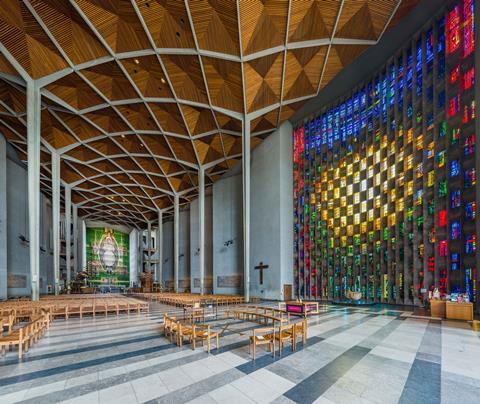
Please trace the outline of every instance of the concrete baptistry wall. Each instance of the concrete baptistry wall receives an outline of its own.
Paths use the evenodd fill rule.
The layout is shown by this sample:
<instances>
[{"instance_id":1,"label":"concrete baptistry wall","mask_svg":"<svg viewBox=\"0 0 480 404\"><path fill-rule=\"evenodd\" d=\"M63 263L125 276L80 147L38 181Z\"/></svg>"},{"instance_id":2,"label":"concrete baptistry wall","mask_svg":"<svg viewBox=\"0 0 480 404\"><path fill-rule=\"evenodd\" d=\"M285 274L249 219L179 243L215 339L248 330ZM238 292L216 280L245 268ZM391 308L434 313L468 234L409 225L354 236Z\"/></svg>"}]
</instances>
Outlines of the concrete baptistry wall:
<instances>
[{"instance_id":1,"label":"concrete baptistry wall","mask_svg":"<svg viewBox=\"0 0 480 404\"><path fill-rule=\"evenodd\" d=\"M28 201L27 192L27 168L18 158L14 149L4 142L3 134L0 134L0 161L0 209L2 216L0 220L0 240L2 244L0 248L0 299L18 296L29 296L31 293L29 239ZM52 224L52 214L50 200L44 195L40 193L40 293L47 293L48 285L53 285L53 245L51 232Z\"/></svg>"},{"instance_id":2,"label":"concrete baptistry wall","mask_svg":"<svg viewBox=\"0 0 480 404\"><path fill-rule=\"evenodd\" d=\"M293 197L292 125L287 121L252 152L251 179L250 256L250 296L278 300L283 300L283 286L293 284ZM243 293L243 234L242 211L242 187L241 164L225 177L213 184L213 284L215 293ZM261 262L269 267L263 270L263 284L260 284L260 271L254 268Z\"/></svg>"}]
</instances>

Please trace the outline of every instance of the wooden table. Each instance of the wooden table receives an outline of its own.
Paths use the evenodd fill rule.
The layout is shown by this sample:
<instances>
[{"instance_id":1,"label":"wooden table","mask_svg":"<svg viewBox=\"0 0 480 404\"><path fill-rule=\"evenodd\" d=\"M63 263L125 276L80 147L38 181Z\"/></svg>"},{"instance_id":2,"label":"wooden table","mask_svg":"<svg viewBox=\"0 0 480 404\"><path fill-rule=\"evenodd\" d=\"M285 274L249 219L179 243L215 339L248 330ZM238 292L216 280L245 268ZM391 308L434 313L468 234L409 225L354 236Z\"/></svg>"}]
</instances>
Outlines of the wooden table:
<instances>
[{"instance_id":1,"label":"wooden table","mask_svg":"<svg viewBox=\"0 0 480 404\"><path fill-rule=\"evenodd\" d=\"M434 317L445 318L446 314L446 301L444 300L437 300L431 299L430 302L431 312L431 316Z\"/></svg>"},{"instance_id":2,"label":"wooden table","mask_svg":"<svg viewBox=\"0 0 480 404\"><path fill-rule=\"evenodd\" d=\"M454 319L468 321L473 321L473 303L469 303L461 302L463 303L447 301L446 304L446 319Z\"/></svg>"},{"instance_id":3,"label":"wooden table","mask_svg":"<svg viewBox=\"0 0 480 404\"><path fill-rule=\"evenodd\" d=\"M286 301L285 304L286 312L295 315L299 315L305 317L309 314L319 314L319 306L318 302L306 302Z\"/></svg>"}]
</instances>

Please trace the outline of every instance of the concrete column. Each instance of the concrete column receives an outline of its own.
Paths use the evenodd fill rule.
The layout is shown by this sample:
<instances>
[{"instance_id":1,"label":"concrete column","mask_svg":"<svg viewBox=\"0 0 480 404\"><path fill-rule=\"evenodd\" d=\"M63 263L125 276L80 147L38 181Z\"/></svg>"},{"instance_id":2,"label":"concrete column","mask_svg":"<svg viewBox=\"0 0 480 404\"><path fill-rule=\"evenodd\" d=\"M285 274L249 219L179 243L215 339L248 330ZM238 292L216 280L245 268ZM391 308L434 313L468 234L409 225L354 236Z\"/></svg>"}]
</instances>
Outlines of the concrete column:
<instances>
[{"instance_id":1,"label":"concrete column","mask_svg":"<svg viewBox=\"0 0 480 404\"><path fill-rule=\"evenodd\" d=\"M66 272L67 286L67 290L70 291L71 273L71 239L71 189L69 185L65 185L65 231L66 253Z\"/></svg>"},{"instance_id":2,"label":"concrete column","mask_svg":"<svg viewBox=\"0 0 480 404\"><path fill-rule=\"evenodd\" d=\"M73 228L73 273L76 275L78 271L78 210L77 205L73 204L72 206Z\"/></svg>"},{"instance_id":3,"label":"concrete column","mask_svg":"<svg viewBox=\"0 0 480 404\"><path fill-rule=\"evenodd\" d=\"M243 200L243 254L244 276L244 297L246 302L249 302L250 286L250 272L249 274L250 262L250 165L251 161L250 154L250 122L248 118L244 118L244 122L242 142L243 150L242 166Z\"/></svg>"},{"instance_id":4,"label":"concrete column","mask_svg":"<svg viewBox=\"0 0 480 404\"><path fill-rule=\"evenodd\" d=\"M174 291L178 293L178 287L179 281L178 283L179 265L179 196L175 194L174 199L174 256Z\"/></svg>"},{"instance_id":5,"label":"concrete column","mask_svg":"<svg viewBox=\"0 0 480 404\"><path fill-rule=\"evenodd\" d=\"M81 222L82 236L82 245L81 258L82 256L81 265L81 270L86 269L87 265L86 248L86 223L84 219L83 218Z\"/></svg>"},{"instance_id":6,"label":"concrete column","mask_svg":"<svg viewBox=\"0 0 480 404\"><path fill-rule=\"evenodd\" d=\"M159 209L158 214L158 226L157 243L158 261L157 268L156 281L163 285L163 211Z\"/></svg>"},{"instance_id":7,"label":"concrete column","mask_svg":"<svg viewBox=\"0 0 480 404\"><path fill-rule=\"evenodd\" d=\"M39 284L40 262L40 148L41 128L40 124L41 114L41 100L40 89L34 81L27 81L27 143L28 165L28 196L29 218L29 251L30 265L31 287L31 296L33 301L39 300Z\"/></svg>"},{"instance_id":8,"label":"concrete column","mask_svg":"<svg viewBox=\"0 0 480 404\"><path fill-rule=\"evenodd\" d=\"M8 295L7 280L7 247L8 249L7 240L7 177L6 173L7 167L7 156L6 154L7 146L5 138L0 133L0 300L7 299Z\"/></svg>"},{"instance_id":9,"label":"concrete column","mask_svg":"<svg viewBox=\"0 0 480 404\"><path fill-rule=\"evenodd\" d=\"M60 220L60 157L58 153L52 153L51 157L52 169L52 216L53 250L53 259L54 281L54 287L55 295L59 295L60 285L60 234L59 230Z\"/></svg>"},{"instance_id":10,"label":"concrete column","mask_svg":"<svg viewBox=\"0 0 480 404\"><path fill-rule=\"evenodd\" d=\"M200 289L200 293L203 295L205 292L204 288L205 276L205 172L204 168L200 168L198 175L199 189L199 249Z\"/></svg>"},{"instance_id":11,"label":"concrete column","mask_svg":"<svg viewBox=\"0 0 480 404\"><path fill-rule=\"evenodd\" d=\"M148 251L147 256L147 268L148 268L147 272L151 272L151 247L152 249L151 240L152 233L151 230L151 223L150 220L147 224L147 247Z\"/></svg>"},{"instance_id":12,"label":"concrete column","mask_svg":"<svg viewBox=\"0 0 480 404\"><path fill-rule=\"evenodd\" d=\"M142 272L143 266L143 230L139 230L138 233L138 264L136 274L137 272L137 283L141 282L140 281L140 277Z\"/></svg>"}]
</instances>

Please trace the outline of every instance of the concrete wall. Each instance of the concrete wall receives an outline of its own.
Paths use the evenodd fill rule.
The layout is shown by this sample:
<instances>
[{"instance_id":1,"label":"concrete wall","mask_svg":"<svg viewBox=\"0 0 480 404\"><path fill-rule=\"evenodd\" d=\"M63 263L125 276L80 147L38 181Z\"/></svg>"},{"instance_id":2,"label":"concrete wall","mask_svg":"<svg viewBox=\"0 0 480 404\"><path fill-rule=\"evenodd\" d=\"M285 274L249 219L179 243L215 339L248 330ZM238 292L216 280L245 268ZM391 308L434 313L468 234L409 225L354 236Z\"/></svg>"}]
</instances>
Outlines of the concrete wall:
<instances>
[{"instance_id":1,"label":"concrete wall","mask_svg":"<svg viewBox=\"0 0 480 404\"><path fill-rule=\"evenodd\" d=\"M190 205L190 251L191 273L191 291L195 293L200 293L200 261L198 252L199 246L199 219L198 215L199 205L198 199L194 199ZM210 294L213 290L213 252L212 237L213 223L212 210L213 206L212 189L207 187L205 198L205 292Z\"/></svg>"},{"instance_id":2,"label":"concrete wall","mask_svg":"<svg viewBox=\"0 0 480 404\"><path fill-rule=\"evenodd\" d=\"M243 236L242 213L242 183L240 174L218 180L213 185L213 285L214 293L221 293L238 294L243 293Z\"/></svg>"},{"instance_id":3,"label":"concrete wall","mask_svg":"<svg viewBox=\"0 0 480 404\"><path fill-rule=\"evenodd\" d=\"M173 220L169 220L163 223L163 260L162 281L163 285L167 287L173 288Z\"/></svg>"},{"instance_id":4,"label":"concrete wall","mask_svg":"<svg viewBox=\"0 0 480 404\"><path fill-rule=\"evenodd\" d=\"M293 172L292 149L292 126L287 122L255 149L252 154L251 179L251 213L250 266L250 292L253 297L279 300L283 299L283 285L293 283L293 206L292 191ZM232 170L229 176L218 181L213 185L213 255L214 289L215 293L243 293L242 287L219 287L219 280L223 283L234 280L235 276L243 281L243 233L242 210L242 179L238 166ZM270 267L264 270L263 285L260 285L260 272L254 269L261 261ZM227 240L234 240L233 244L225 246Z\"/></svg>"},{"instance_id":5,"label":"concrete wall","mask_svg":"<svg viewBox=\"0 0 480 404\"><path fill-rule=\"evenodd\" d=\"M190 248L190 209L180 210L179 225L179 263L178 274L179 278L178 287L178 291L181 292L188 290L190 290Z\"/></svg>"},{"instance_id":6,"label":"concrete wall","mask_svg":"<svg viewBox=\"0 0 480 404\"><path fill-rule=\"evenodd\" d=\"M7 292L9 297L18 296L27 296L31 295L30 274L29 247L28 242L22 242L19 237L23 236L29 240L28 219L27 176L26 169L23 164L17 161L14 153L11 149L7 158L7 240L7 268L9 281ZM40 202L40 248L40 294L47 293L47 286L53 283L53 247L50 236L51 221L50 204L45 196L41 193Z\"/></svg>"},{"instance_id":7,"label":"concrete wall","mask_svg":"<svg viewBox=\"0 0 480 404\"><path fill-rule=\"evenodd\" d=\"M252 152L251 181L251 200L250 289L251 296L268 299L283 300L283 284L292 284L293 278L292 270L293 256L293 215L292 184L293 165L292 156L292 126L287 122L271 135ZM261 262L270 267L263 270L263 284L260 284L260 275L259 270L254 268Z\"/></svg>"}]
</instances>

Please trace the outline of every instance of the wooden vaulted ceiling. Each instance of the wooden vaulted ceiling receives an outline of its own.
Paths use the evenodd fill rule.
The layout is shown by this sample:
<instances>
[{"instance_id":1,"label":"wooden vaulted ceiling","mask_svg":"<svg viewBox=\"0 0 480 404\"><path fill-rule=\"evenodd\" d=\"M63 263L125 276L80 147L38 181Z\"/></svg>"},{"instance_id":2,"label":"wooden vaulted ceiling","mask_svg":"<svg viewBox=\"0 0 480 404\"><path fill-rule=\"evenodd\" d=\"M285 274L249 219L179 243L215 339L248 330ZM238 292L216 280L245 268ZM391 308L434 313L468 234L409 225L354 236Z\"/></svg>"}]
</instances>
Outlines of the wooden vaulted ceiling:
<instances>
[{"instance_id":1,"label":"wooden vaulted ceiling","mask_svg":"<svg viewBox=\"0 0 480 404\"><path fill-rule=\"evenodd\" d=\"M138 226L156 218L158 209L170 210L174 194L180 194L181 203L187 203L197 195L197 174L199 167L205 167L208 186L242 158L242 119L246 114L251 118L252 148L299 109L307 99L314 96L343 68L379 39L388 26L410 10L419 0L253 0L6 0L0 3L0 130L18 151L21 158L26 159L26 112L25 85L18 71L43 82L41 128L42 141L41 186L49 193L51 172L50 154L54 151L61 155L61 179L72 187L72 201L79 205L80 215Z\"/></svg>"}]
</instances>

